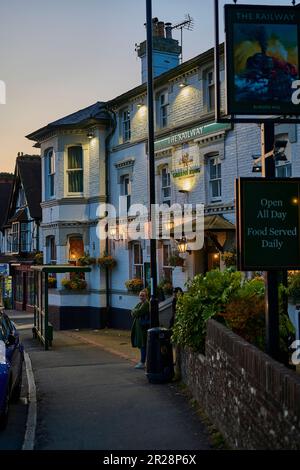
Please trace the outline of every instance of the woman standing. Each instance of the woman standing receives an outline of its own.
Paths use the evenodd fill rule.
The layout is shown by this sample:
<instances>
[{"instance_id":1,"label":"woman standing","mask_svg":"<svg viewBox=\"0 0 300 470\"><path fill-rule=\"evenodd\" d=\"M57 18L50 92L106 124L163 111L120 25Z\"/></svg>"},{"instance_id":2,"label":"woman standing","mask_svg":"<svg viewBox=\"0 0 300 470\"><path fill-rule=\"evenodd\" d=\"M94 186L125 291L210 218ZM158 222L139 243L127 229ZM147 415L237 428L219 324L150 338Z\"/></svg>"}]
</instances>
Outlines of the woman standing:
<instances>
[{"instance_id":1,"label":"woman standing","mask_svg":"<svg viewBox=\"0 0 300 470\"><path fill-rule=\"evenodd\" d=\"M147 294L144 290L140 292L139 297L140 301L132 311L131 314L133 318L133 322L131 332L131 339L132 347L136 347L140 349L141 353L141 359L139 363L134 367L137 369L145 369L146 355L147 335L147 331L150 326L150 305L147 299Z\"/></svg>"}]
</instances>

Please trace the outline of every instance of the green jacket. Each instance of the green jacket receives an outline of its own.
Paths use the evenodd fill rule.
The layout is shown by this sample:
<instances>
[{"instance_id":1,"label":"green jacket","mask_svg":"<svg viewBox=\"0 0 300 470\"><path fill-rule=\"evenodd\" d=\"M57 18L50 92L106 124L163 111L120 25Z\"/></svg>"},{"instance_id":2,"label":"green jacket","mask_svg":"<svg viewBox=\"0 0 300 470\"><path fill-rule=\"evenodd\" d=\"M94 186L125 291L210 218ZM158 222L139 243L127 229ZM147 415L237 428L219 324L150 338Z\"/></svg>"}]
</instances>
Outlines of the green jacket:
<instances>
[{"instance_id":1,"label":"green jacket","mask_svg":"<svg viewBox=\"0 0 300 470\"><path fill-rule=\"evenodd\" d=\"M150 326L150 305L148 301L137 304L137 306L132 310L131 314L133 318L133 322L131 332L131 342L133 347L140 348L146 346L147 340L147 331Z\"/></svg>"}]
</instances>

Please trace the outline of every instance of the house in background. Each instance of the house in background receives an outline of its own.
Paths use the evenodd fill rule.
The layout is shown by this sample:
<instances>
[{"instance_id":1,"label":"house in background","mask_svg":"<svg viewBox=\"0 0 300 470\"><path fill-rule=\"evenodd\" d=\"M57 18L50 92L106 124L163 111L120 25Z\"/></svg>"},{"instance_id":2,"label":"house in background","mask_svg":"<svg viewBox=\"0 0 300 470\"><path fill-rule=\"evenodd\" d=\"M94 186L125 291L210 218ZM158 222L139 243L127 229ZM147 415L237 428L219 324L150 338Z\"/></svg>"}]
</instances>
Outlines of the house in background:
<instances>
[{"instance_id":1,"label":"house in background","mask_svg":"<svg viewBox=\"0 0 300 470\"><path fill-rule=\"evenodd\" d=\"M2 261L9 264L10 274L12 278L13 307L18 310L22 310L32 312L34 304L34 276L31 266L36 263L37 258L40 248L40 226L42 215L40 204L41 202L41 160L39 156L18 154L16 161L14 179L6 216L3 226L3 249Z\"/></svg>"},{"instance_id":2,"label":"house in background","mask_svg":"<svg viewBox=\"0 0 300 470\"><path fill-rule=\"evenodd\" d=\"M4 234L3 225L5 224L7 217L7 213L8 209L13 185L14 175L9 173L0 173L0 202L1 200L0 209L0 263L1 261L1 256L4 252Z\"/></svg>"},{"instance_id":3,"label":"house in background","mask_svg":"<svg viewBox=\"0 0 300 470\"><path fill-rule=\"evenodd\" d=\"M9 173L0 173L0 305L4 304L5 307L11 307L12 301L12 283L11 277L9 274L9 266L6 261L4 256L3 260L2 258L4 245L4 233L3 226L6 221L8 208L10 200L11 192L13 185L14 175Z\"/></svg>"}]
</instances>

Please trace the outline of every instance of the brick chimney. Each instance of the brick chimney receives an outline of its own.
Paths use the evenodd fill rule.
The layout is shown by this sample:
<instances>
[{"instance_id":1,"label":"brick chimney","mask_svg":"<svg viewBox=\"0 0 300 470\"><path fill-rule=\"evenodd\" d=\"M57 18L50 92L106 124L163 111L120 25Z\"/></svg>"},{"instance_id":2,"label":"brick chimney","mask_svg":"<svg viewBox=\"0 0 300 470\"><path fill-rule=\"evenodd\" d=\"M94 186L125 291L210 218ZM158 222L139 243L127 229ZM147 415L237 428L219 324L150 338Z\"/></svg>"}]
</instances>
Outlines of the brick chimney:
<instances>
[{"instance_id":1,"label":"brick chimney","mask_svg":"<svg viewBox=\"0 0 300 470\"><path fill-rule=\"evenodd\" d=\"M153 70L154 78L165 72L179 65L179 59L181 52L181 48L178 41L172 38L172 24L159 21L158 18L153 18ZM142 65L141 75L142 81L144 84L147 80L147 66L146 41L144 41L137 46L138 55L141 59Z\"/></svg>"}]
</instances>

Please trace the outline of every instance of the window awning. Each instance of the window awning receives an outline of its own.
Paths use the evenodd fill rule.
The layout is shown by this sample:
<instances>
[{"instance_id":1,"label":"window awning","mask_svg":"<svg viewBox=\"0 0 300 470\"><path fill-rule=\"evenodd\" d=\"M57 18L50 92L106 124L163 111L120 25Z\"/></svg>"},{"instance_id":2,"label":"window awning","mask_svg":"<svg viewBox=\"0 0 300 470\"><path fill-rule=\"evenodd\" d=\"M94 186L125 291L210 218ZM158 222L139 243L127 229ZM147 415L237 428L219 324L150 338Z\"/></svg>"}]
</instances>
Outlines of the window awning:
<instances>
[{"instance_id":1,"label":"window awning","mask_svg":"<svg viewBox=\"0 0 300 470\"><path fill-rule=\"evenodd\" d=\"M230 222L222 216L220 215L206 215L204 218L204 225L205 231L226 231L230 230L234 231L235 229L235 225Z\"/></svg>"}]
</instances>

